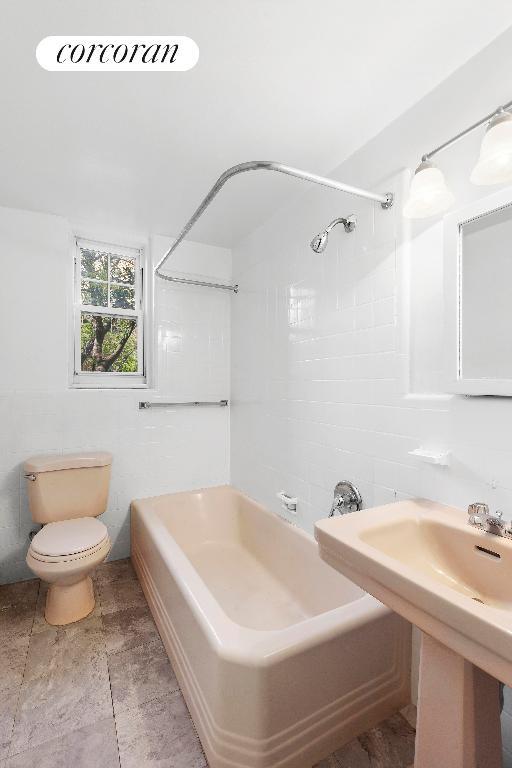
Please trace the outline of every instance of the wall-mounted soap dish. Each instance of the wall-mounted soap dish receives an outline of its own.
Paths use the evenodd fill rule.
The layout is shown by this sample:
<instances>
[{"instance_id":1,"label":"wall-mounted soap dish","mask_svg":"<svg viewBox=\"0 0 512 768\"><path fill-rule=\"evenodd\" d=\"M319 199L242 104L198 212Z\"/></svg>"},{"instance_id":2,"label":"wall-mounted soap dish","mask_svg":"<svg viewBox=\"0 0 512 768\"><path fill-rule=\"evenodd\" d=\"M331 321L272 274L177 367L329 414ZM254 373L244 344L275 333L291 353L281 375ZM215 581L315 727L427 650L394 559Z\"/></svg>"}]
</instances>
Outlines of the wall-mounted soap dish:
<instances>
[{"instance_id":1,"label":"wall-mounted soap dish","mask_svg":"<svg viewBox=\"0 0 512 768\"><path fill-rule=\"evenodd\" d=\"M277 498L281 501L282 505L286 510L292 514L297 514L297 508L298 500L296 497L292 497L283 491L281 491L276 494Z\"/></svg>"},{"instance_id":2,"label":"wall-mounted soap dish","mask_svg":"<svg viewBox=\"0 0 512 768\"><path fill-rule=\"evenodd\" d=\"M450 463L450 451L438 451L420 447L414 450L408 451L409 455L413 456L425 463L443 466L448 466Z\"/></svg>"}]
</instances>

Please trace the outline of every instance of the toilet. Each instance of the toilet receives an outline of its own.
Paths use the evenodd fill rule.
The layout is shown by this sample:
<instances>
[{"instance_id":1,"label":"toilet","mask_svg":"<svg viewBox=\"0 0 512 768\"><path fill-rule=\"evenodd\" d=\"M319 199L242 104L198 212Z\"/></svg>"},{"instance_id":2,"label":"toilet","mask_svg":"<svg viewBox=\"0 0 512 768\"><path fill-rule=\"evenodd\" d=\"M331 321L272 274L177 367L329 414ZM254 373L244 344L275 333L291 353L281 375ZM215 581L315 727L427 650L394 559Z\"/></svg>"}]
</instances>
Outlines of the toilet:
<instances>
[{"instance_id":1,"label":"toilet","mask_svg":"<svg viewBox=\"0 0 512 768\"><path fill-rule=\"evenodd\" d=\"M51 625L65 625L82 619L94 609L95 601L91 575L94 569L104 561L112 547L106 526L96 518L104 512L107 506L112 456L109 452L83 452L65 455L44 455L31 457L23 464L27 481L29 504L33 521L44 525L32 540L25 560L35 575L50 585L46 596L45 619Z\"/></svg>"}]
</instances>

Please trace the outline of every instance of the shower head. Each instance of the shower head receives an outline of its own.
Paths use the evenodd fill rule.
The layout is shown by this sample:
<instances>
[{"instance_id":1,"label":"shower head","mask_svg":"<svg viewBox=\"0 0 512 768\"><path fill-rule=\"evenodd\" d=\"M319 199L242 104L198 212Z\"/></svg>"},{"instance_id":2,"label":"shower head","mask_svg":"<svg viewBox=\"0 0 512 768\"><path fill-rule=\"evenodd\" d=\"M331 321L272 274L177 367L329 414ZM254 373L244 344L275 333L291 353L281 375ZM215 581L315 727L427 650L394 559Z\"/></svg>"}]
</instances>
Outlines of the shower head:
<instances>
[{"instance_id":1,"label":"shower head","mask_svg":"<svg viewBox=\"0 0 512 768\"><path fill-rule=\"evenodd\" d=\"M328 233L325 229L324 231L315 236L311 242L310 246L315 253L322 253L327 245L328 239Z\"/></svg>"},{"instance_id":2,"label":"shower head","mask_svg":"<svg viewBox=\"0 0 512 768\"><path fill-rule=\"evenodd\" d=\"M356 216L352 215L346 218L342 217L334 219L327 227L327 228L315 236L311 241L310 246L315 253L322 253L327 246L329 233L336 225L342 223L344 226L345 232L350 233L356 228Z\"/></svg>"}]
</instances>

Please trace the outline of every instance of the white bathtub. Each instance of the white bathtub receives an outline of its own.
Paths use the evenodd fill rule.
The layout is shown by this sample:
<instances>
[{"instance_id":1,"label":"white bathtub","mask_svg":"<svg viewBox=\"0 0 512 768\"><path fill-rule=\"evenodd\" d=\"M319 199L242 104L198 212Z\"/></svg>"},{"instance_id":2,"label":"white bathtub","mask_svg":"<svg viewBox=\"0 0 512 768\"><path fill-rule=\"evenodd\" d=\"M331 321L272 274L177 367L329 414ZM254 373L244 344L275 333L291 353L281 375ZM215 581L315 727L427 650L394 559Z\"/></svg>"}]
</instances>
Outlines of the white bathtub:
<instances>
[{"instance_id":1,"label":"white bathtub","mask_svg":"<svg viewBox=\"0 0 512 768\"><path fill-rule=\"evenodd\" d=\"M319 559L314 539L229 486L193 492L159 496L132 502L132 559L194 721L211 768L309 768L313 763L409 702L410 626Z\"/></svg>"}]
</instances>

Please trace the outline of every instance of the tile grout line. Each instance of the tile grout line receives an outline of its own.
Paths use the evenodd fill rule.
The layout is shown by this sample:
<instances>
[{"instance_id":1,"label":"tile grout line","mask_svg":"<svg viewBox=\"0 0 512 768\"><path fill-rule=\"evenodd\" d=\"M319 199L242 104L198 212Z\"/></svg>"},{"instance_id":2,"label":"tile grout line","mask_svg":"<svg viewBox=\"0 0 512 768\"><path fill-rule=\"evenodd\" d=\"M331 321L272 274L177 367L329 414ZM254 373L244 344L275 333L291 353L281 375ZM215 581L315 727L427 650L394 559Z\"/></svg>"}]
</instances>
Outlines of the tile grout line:
<instances>
[{"instance_id":1,"label":"tile grout line","mask_svg":"<svg viewBox=\"0 0 512 768\"><path fill-rule=\"evenodd\" d=\"M120 768L122 768L121 756L119 742L117 716L113 701L112 686L110 672L110 667L108 661L110 656L114 656L124 652L121 648L120 650L110 653L106 651L107 666L108 672L110 693L114 725L116 736L116 742L118 757ZM98 597L102 627L104 615L101 608L101 583L96 583L98 593ZM134 581L138 582L136 575L121 578L117 583L129 581ZM146 643L141 643L127 650L132 650L144 647ZM179 687L168 693L175 693L180 691L179 685L177 686ZM158 695L149 700L153 701L160 698ZM128 707L126 711L128 711L135 707ZM111 613L117 613L115 611Z\"/></svg>"},{"instance_id":2,"label":"tile grout line","mask_svg":"<svg viewBox=\"0 0 512 768\"><path fill-rule=\"evenodd\" d=\"M39 603L39 599L43 588L43 584L40 579L30 632L28 633L29 641L27 648L22 679L18 687L18 696L15 716L12 727L11 734L9 741L8 756L4 759L8 760L13 757L16 757L32 750L32 746L11 754L11 748L13 735L19 709L19 703L23 684L25 679L27 668L29 652L30 640L33 636L33 632ZM116 743L119 767L121 767L121 762L119 744L117 732L117 723L114 710L110 674L108 663L108 655L104 638L103 640L103 648L109 681L109 686L112 715L116 736ZM101 611L100 585L94 582L95 599L99 607L99 616L103 630L103 615ZM53 737L42 743L42 744L53 741ZM47 626L51 629L51 624Z\"/></svg>"},{"instance_id":3,"label":"tile grout line","mask_svg":"<svg viewBox=\"0 0 512 768\"><path fill-rule=\"evenodd\" d=\"M20 703L23 685L25 679L27 668L30 646L32 636L34 627L37 610L42 587L42 583L40 579L36 597L30 630L28 634L28 642L25 655L25 659L23 669L23 674L18 688L15 712L11 729L8 748L8 752L6 760L13 756L11 753L11 748L16 724L18 719Z\"/></svg>"},{"instance_id":4,"label":"tile grout line","mask_svg":"<svg viewBox=\"0 0 512 768\"><path fill-rule=\"evenodd\" d=\"M122 715L138 709L143 706L150 703L160 700L178 693L183 696L178 684L178 687L169 690L164 693L160 693L156 695L151 697L140 703L136 703L126 707L117 714ZM116 718L115 709L114 711L114 718ZM194 725L194 732L197 733Z\"/></svg>"},{"instance_id":5,"label":"tile grout line","mask_svg":"<svg viewBox=\"0 0 512 768\"><path fill-rule=\"evenodd\" d=\"M150 648L157 643L156 639L148 642L143 642L125 649L122 648L118 650L112 651L107 651L107 657L114 656L129 651L136 650L142 647L146 647ZM162 642L159 635L159 642ZM111 613L106 615L112 615Z\"/></svg>"},{"instance_id":6,"label":"tile grout line","mask_svg":"<svg viewBox=\"0 0 512 768\"><path fill-rule=\"evenodd\" d=\"M101 603L101 583L96 582L94 586L95 587L96 597L99 607L99 613L102 629L103 643L105 651L105 655L109 684L110 700L114 725L118 761L120 768L121 768L121 760L119 743L116 714L114 707L112 691L112 686L110 672L110 667L108 661L109 653L108 655L104 634L103 613Z\"/></svg>"},{"instance_id":7,"label":"tile grout line","mask_svg":"<svg viewBox=\"0 0 512 768\"><path fill-rule=\"evenodd\" d=\"M146 643L141 643L128 649L120 650L109 653L107 651L107 661L111 699L116 733L116 738L120 767L122 767L119 744L117 722L117 717L113 701L110 673L110 668L108 664L108 657L115 656L126 651L132 651L146 646ZM176 693L183 697L175 672L169 658L168 661L176 678L176 683L177 687L162 694L150 698L145 703L153 702ZM201 742L194 723L189 713L191 725L203 757L204 764L201 768L208 768L208 762ZM121 579L116 582L136 581L140 586L139 577L135 574ZM126 707L126 712L136 709L138 705L134 705L131 707ZM164 648L162 639L157 629L158 639ZM100 613L103 626L103 614L101 610L101 598L100 600ZM101 594L101 585L98 583L98 593ZM188 708L185 701L185 704L188 713ZM145 599L146 605L148 601ZM153 641L155 645L157 641Z\"/></svg>"}]
</instances>

